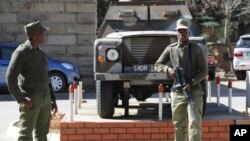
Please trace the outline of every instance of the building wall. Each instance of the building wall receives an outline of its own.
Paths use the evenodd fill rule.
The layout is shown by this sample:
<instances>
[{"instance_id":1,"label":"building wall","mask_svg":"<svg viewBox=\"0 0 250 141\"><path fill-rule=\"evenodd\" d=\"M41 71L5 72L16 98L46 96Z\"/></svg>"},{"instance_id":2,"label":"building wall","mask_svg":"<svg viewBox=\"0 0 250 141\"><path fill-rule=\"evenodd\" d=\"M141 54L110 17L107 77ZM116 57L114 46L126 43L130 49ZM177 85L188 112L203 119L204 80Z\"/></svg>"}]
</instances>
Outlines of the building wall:
<instances>
[{"instance_id":1,"label":"building wall","mask_svg":"<svg viewBox=\"0 0 250 141\"><path fill-rule=\"evenodd\" d=\"M46 42L41 46L44 51L51 57L57 59L67 61L76 64L80 67L82 73L86 79L82 81L89 84L85 85L92 85L89 83L93 83L93 60L92 62L93 54L93 44L96 37L96 27L97 7L96 0L0 0L0 43L15 43L19 44L25 41L27 37L25 36L24 31L24 25L32 21L40 20L44 25L50 28L50 30L47 34Z\"/></svg>"}]
</instances>

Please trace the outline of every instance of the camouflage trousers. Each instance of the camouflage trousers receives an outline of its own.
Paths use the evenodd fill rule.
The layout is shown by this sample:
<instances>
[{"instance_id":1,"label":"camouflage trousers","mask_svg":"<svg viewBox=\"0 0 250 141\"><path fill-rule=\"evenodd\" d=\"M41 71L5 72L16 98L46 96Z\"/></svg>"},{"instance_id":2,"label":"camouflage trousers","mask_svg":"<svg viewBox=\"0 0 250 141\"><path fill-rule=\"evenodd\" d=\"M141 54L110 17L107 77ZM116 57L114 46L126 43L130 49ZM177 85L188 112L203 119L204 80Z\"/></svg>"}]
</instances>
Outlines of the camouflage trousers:
<instances>
[{"instance_id":1,"label":"camouflage trousers","mask_svg":"<svg viewBox=\"0 0 250 141\"><path fill-rule=\"evenodd\" d=\"M30 109L27 108L20 104L20 109L19 107L20 113L20 123L21 127L20 129L18 141L33 141L33 136L32 138L33 132L34 129L34 137L35 141L47 141L47 135L49 131L50 122L51 108L51 98L49 92L45 92L47 93L41 93L32 95L29 97L33 100L34 104L32 108Z\"/></svg>"},{"instance_id":2,"label":"camouflage trousers","mask_svg":"<svg viewBox=\"0 0 250 141\"><path fill-rule=\"evenodd\" d=\"M195 119L193 117L190 108L191 108L185 96L184 96L182 91L179 91L171 92L171 96L172 102L171 100L172 118L174 126L175 136L175 141L184 141L188 138L189 141L202 141L201 137L202 131L201 129L202 113L203 102L202 97L203 91L202 93L201 89L196 89L198 90L193 90L191 95L192 99L194 102L194 108L193 108ZM188 132L188 137L186 136L186 132Z\"/></svg>"}]
</instances>

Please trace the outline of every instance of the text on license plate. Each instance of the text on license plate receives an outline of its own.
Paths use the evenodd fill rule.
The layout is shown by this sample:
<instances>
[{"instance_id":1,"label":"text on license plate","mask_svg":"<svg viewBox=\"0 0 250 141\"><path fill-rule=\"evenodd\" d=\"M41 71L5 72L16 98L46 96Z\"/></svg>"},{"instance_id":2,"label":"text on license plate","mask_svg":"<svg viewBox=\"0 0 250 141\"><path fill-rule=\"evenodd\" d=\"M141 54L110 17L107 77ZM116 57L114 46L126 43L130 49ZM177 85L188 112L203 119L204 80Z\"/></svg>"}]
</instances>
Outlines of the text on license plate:
<instances>
[{"instance_id":1,"label":"text on license plate","mask_svg":"<svg viewBox=\"0 0 250 141\"><path fill-rule=\"evenodd\" d=\"M148 72L153 71L153 65L133 65L133 71L136 72Z\"/></svg>"}]
</instances>

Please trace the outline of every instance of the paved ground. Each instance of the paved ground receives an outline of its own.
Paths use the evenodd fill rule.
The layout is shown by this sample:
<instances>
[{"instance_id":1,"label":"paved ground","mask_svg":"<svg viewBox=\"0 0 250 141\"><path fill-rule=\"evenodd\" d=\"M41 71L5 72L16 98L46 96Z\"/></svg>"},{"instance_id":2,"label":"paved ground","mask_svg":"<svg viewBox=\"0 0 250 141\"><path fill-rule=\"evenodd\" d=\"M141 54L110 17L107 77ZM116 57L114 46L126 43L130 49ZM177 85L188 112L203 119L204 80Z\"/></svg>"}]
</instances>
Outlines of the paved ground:
<instances>
[{"instance_id":1,"label":"paved ground","mask_svg":"<svg viewBox=\"0 0 250 141\"><path fill-rule=\"evenodd\" d=\"M133 98L130 99L130 105L131 107L129 111L130 117L124 117L124 112L123 108L116 108L114 118L110 119L103 119L99 118L97 114L96 105L95 92L88 92L84 94L85 101L87 102L82 104L82 108L79 110L79 114L74 116L74 120L79 121L108 121L108 122L112 121L117 122L118 119L120 123L124 121L145 120L158 120L158 95L157 93L152 96L152 98L147 99L147 102L138 102ZM208 120L219 119L245 119L250 117L244 113L246 110L246 99L245 95L246 83L245 81L233 81L233 98L232 102L233 112L228 114L228 90L227 85L228 81L222 81L220 86L221 92L221 97L220 101L221 105L220 107L217 106L216 99L217 89L216 84L212 81L212 94L211 101L208 101L207 110L204 119L210 119ZM1 140L6 141L15 141L17 140L6 135L9 124L13 122L18 120L18 107L15 101L8 95L0 95L0 114L1 112L0 121L0 132ZM61 112L67 113L68 109L68 94L64 93L65 94L57 94L59 110ZM165 101L163 111L164 109L163 120L171 120L170 107Z\"/></svg>"}]
</instances>

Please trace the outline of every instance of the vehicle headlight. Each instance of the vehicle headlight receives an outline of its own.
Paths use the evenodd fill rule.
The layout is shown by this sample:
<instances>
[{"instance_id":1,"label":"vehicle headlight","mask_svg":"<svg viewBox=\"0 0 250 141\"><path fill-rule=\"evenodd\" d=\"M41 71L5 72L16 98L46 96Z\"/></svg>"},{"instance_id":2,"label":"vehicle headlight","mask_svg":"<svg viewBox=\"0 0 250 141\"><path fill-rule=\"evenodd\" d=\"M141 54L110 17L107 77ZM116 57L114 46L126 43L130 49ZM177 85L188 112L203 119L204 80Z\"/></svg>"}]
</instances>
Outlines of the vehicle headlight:
<instances>
[{"instance_id":1,"label":"vehicle headlight","mask_svg":"<svg viewBox=\"0 0 250 141\"><path fill-rule=\"evenodd\" d=\"M74 66L70 64L66 63L61 63L61 65L67 69L69 69L73 70L74 68Z\"/></svg>"},{"instance_id":2,"label":"vehicle headlight","mask_svg":"<svg viewBox=\"0 0 250 141\"><path fill-rule=\"evenodd\" d=\"M119 53L117 49L111 49L107 50L107 59L110 61L117 61L119 57Z\"/></svg>"}]
</instances>

